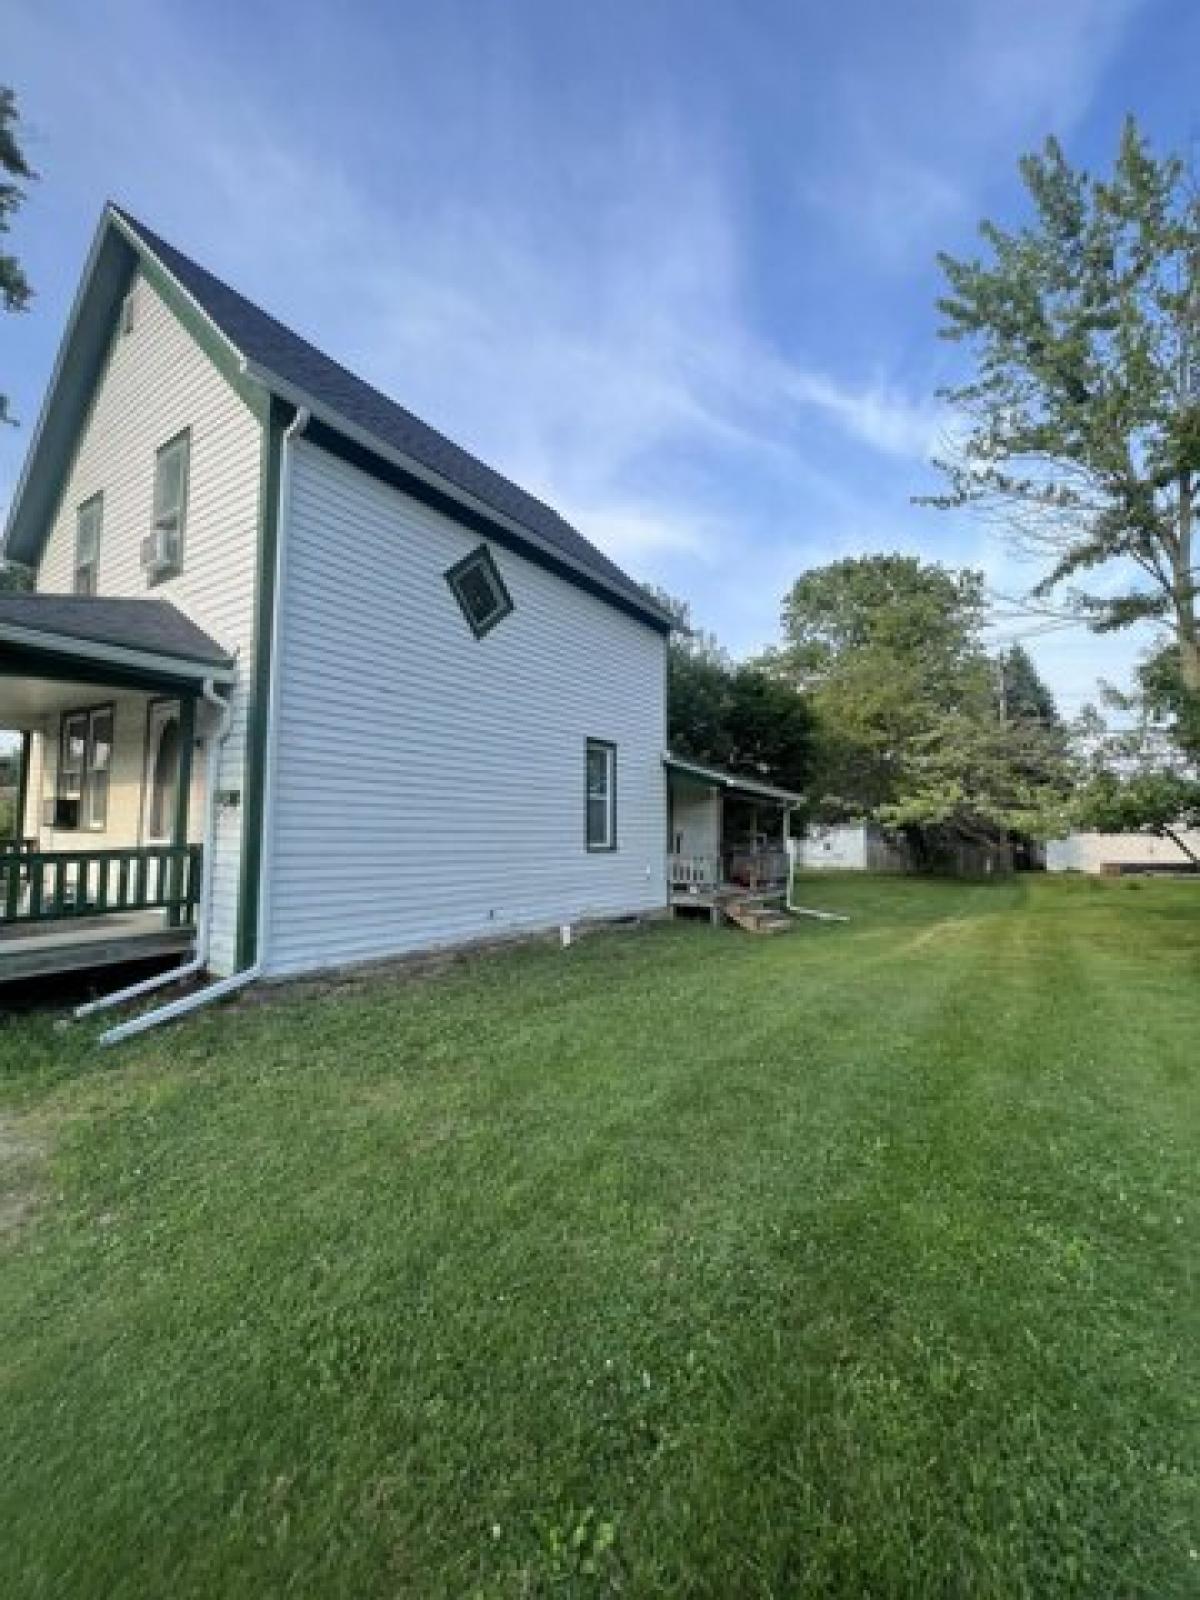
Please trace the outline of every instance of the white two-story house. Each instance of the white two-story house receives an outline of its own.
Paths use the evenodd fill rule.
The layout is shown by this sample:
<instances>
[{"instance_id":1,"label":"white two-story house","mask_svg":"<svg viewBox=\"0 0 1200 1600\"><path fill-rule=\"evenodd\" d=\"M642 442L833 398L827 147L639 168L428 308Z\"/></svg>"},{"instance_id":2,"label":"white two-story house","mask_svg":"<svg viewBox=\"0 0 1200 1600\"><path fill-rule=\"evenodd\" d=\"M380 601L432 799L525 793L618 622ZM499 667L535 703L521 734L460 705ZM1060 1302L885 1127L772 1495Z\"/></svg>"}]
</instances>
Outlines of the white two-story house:
<instances>
[{"instance_id":1,"label":"white two-story house","mask_svg":"<svg viewBox=\"0 0 1200 1600\"><path fill-rule=\"evenodd\" d=\"M122 211L110 206L100 222L8 519L4 555L36 569L35 593L0 595L0 724L22 735L19 842L0 853L0 976L189 950L215 974L290 975L523 930L655 910L668 904L665 648L671 619L629 578L560 517L306 342Z\"/></svg>"}]
</instances>

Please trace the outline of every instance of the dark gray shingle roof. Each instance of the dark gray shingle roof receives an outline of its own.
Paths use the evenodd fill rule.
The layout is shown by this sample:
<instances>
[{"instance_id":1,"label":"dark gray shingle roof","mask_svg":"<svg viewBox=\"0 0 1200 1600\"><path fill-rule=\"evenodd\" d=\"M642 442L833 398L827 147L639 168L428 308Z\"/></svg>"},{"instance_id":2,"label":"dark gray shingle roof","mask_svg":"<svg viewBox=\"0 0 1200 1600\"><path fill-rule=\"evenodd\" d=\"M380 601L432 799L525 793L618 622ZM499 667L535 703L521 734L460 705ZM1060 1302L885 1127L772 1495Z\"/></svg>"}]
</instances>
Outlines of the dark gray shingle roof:
<instances>
[{"instance_id":1,"label":"dark gray shingle roof","mask_svg":"<svg viewBox=\"0 0 1200 1600\"><path fill-rule=\"evenodd\" d=\"M670 621L643 589L557 513L312 345L121 209L113 208L247 361L308 396L323 407L524 528L623 597L639 611L661 623Z\"/></svg>"},{"instance_id":2,"label":"dark gray shingle roof","mask_svg":"<svg viewBox=\"0 0 1200 1600\"><path fill-rule=\"evenodd\" d=\"M147 652L201 666L228 667L233 663L228 652L169 602L159 599L17 593L0 593L0 627L19 627L50 636Z\"/></svg>"}]
</instances>

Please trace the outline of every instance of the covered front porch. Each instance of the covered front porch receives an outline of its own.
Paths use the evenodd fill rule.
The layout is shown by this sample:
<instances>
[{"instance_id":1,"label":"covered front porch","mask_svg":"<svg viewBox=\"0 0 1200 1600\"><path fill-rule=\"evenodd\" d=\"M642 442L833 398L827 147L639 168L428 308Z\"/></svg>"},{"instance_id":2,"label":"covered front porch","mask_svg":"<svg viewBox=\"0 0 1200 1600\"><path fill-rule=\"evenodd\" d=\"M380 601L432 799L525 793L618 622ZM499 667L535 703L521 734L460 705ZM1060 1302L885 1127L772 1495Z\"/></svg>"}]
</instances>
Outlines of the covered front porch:
<instances>
[{"instance_id":1,"label":"covered front porch","mask_svg":"<svg viewBox=\"0 0 1200 1600\"><path fill-rule=\"evenodd\" d=\"M232 679L233 663L215 642L164 601L80 596L0 595L0 729L16 736L20 752L14 837L0 842L0 983L187 954L193 945L203 889L205 820L208 810L204 763L195 759L210 734L217 710L205 701Z\"/></svg>"},{"instance_id":2,"label":"covered front porch","mask_svg":"<svg viewBox=\"0 0 1200 1600\"><path fill-rule=\"evenodd\" d=\"M786 898L790 859L788 851L791 812L804 803L801 795L669 754L665 761L668 784L668 865L669 895L672 908L704 909L717 921L740 906L777 904Z\"/></svg>"}]
</instances>

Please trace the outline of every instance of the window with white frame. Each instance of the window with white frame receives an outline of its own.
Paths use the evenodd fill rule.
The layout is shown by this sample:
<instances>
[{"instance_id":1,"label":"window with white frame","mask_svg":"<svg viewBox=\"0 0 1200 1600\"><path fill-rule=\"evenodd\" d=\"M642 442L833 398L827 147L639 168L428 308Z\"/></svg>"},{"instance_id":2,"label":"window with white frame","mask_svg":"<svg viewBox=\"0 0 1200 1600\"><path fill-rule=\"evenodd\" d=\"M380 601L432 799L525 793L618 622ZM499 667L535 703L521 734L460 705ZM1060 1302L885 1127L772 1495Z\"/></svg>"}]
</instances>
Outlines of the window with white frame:
<instances>
[{"instance_id":1,"label":"window with white frame","mask_svg":"<svg viewBox=\"0 0 1200 1600\"><path fill-rule=\"evenodd\" d=\"M77 510L74 581L74 592L79 595L94 595L97 591L98 566L103 517L103 495L98 493L80 505Z\"/></svg>"},{"instance_id":2,"label":"window with white frame","mask_svg":"<svg viewBox=\"0 0 1200 1600\"><path fill-rule=\"evenodd\" d=\"M114 723L113 707L109 705L86 711L64 713L61 726L54 823L57 828L102 831L106 828Z\"/></svg>"},{"instance_id":3,"label":"window with white frame","mask_svg":"<svg viewBox=\"0 0 1200 1600\"><path fill-rule=\"evenodd\" d=\"M588 739L586 745L586 844L589 851L615 850L616 844L616 746L610 742L596 739Z\"/></svg>"},{"instance_id":4,"label":"window with white frame","mask_svg":"<svg viewBox=\"0 0 1200 1600\"><path fill-rule=\"evenodd\" d=\"M190 433L185 431L163 445L157 452L155 467L152 534L143 542L143 563L151 582L175 575L182 570L187 511L190 447Z\"/></svg>"}]
</instances>

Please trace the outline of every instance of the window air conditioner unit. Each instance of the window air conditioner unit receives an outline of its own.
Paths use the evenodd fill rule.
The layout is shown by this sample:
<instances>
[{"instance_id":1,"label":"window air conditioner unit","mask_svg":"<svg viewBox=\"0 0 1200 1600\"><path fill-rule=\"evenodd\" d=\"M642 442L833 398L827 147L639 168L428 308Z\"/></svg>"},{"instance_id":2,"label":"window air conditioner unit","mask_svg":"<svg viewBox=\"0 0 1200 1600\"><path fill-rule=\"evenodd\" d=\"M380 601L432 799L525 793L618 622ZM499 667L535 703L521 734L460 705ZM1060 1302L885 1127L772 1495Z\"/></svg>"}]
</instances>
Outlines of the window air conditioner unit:
<instances>
[{"instance_id":1,"label":"window air conditioner unit","mask_svg":"<svg viewBox=\"0 0 1200 1600\"><path fill-rule=\"evenodd\" d=\"M176 565L175 544L175 530L167 527L157 527L141 541L141 566L150 576L157 576L173 571Z\"/></svg>"}]
</instances>

